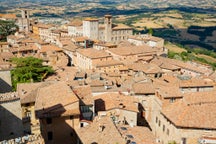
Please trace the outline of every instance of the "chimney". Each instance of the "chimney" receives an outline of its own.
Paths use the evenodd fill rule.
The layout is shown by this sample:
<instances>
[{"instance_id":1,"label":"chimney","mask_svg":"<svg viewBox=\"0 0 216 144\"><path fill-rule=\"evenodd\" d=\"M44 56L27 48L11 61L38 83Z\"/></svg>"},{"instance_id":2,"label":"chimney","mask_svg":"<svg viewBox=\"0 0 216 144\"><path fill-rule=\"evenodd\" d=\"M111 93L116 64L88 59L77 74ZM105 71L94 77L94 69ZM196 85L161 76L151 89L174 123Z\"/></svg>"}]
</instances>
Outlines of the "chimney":
<instances>
[{"instance_id":1,"label":"chimney","mask_svg":"<svg viewBox=\"0 0 216 144\"><path fill-rule=\"evenodd\" d=\"M119 106L119 108L124 108L124 107L123 103L120 103Z\"/></svg>"},{"instance_id":2,"label":"chimney","mask_svg":"<svg viewBox=\"0 0 216 144\"><path fill-rule=\"evenodd\" d=\"M98 130L100 133L103 132L103 131L105 127L106 126L104 126L100 124L99 125L99 129Z\"/></svg>"},{"instance_id":3,"label":"chimney","mask_svg":"<svg viewBox=\"0 0 216 144\"><path fill-rule=\"evenodd\" d=\"M26 92L23 88L22 91L22 95L26 94Z\"/></svg>"}]
</instances>

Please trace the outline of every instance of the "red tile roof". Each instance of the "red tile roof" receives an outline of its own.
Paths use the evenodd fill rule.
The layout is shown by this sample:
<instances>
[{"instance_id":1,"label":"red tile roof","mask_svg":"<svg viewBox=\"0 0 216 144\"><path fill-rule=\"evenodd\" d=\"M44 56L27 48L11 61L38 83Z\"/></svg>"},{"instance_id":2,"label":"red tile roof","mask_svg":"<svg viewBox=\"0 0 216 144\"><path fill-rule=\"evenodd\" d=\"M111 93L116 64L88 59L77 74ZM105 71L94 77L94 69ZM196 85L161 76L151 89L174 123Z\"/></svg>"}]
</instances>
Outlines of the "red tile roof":
<instances>
[{"instance_id":1,"label":"red tile roof","mask_svg":"<svg viewBox=\"0 0 216 144\"><path fill-rule=\"evenodd\" d=\"M119 132L110 117L102 117L100 118L96 117L93 122L89 125L76 130L76 132L78 136L82 142L82 143L87 144L91 144L95 143L100 144L116 144L116 143L120 144L124 144L126 143L124 139ZM103 130L101 131L99 130L100 126Z\"/></svg>"},{"instance_id":2,"label":"red tile roof","mask_svg":"<svg viewBox=\"0 0 216 144\"><path fill-rule=\"evenodd\" d=\"M99 96L94 96L95 101L95 105L96 111L107 111L113 109L119 109L131 111L136 112L138 112L137 100L133 97L121 95L122 94L112 93L104 93L106 94L97 95Z\"/></svg>"},{"instance_id":3,"label":"red tile roof","mask_svg":"<svg viewBox=\"0 0 216 144\"><path fill-rule=\"evenodd\" d=\"M182 101L178 101L178 102L173 103L162 109L162 114L168 119L176 126L182 128L182 127L189 128L211 129L216 129L216 111L215 109L216 105L215 101L214 103L202 104L204 103L189 105Z\"/></svg>"},{"instance_id":4,"label":"red tile roof","mask_svg":"<svg viewBox=\"0 0 216 144\"><path fill-rule=\"evenodd\" d=\"M46 117L50 112L51 116L59 116L61 115L64 116L68 115L79 114L79 100L68 85L64 82L57 82L55 83L39 89L37 94L35 106L36 113L38 113L38 117ZM75 106L70 106L70 105L74 105Z\"/></svg>"},{"instance_id":5,"label":"red tile roof","mask_svg":"<svg viewBox=\"0 0 216 144\"><path fill-rule=\"evenodd\" d=\"M42 53L50 51L62 51L62 49L54 45L42 45L41 49L39 51Z\"/></svg>"},{"instance_id":6,"label":"red tile roof","mask_svg":"<svg viewBox=\"0 0 216 144\"><path fill-rule=\"evenodd\" d=\"M97 50L92 48L87 48L89 49L81 49L77 50L77 52L86 57L93 59L97 59L107 57L112 57L106 52L101 50Z\"/></svg>"},{"instance_id":7,"label":"red tile roof","mask_svg":"<svg viewBox=\"0 0 216 144\"><path fill-rule=\"evenodd\" d=\"M152 83L150 82L145 82L141 83L136 83L132 85L133 90L135 94L144 94L142 95L147 94L154 94L155 92L155 88L154 88Z\"/></svg>"}]
</instances>

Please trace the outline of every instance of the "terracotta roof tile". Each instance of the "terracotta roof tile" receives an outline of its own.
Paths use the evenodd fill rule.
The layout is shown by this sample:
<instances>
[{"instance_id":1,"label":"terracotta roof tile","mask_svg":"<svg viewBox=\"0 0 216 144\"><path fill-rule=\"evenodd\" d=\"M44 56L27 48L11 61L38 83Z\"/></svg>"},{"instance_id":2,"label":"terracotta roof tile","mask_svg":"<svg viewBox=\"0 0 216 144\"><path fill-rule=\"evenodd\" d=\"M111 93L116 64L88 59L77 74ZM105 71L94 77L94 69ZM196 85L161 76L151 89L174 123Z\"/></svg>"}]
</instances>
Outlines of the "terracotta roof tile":
<instances>
[{"instance_id":1,"label":"terracotta roof tile","mask_svg":"<svg viewBox=\"0 0 216 144\"><path fill-rule=\"evenodd\" d=\"M42 53L50 51L62 51L62 49L54 45L43 45L40 50L41 54Z\"/></svg>"},{"instance_id":2,"label":"terracotta roof tile","mask_svg":"<svg viewBox=\"0 0 216 144\"><path fill-rule=\"evenodd\" d=\"M186 69L197 73L204 74L208 75L209 74L213 72L209 69L204 69L200 67L188 62L186 63L182 61L174 59L172 59L161 57L159 57L155 58L164 63L168 63L174 65L183 69Z\"/></svg>"},{"instance_id":3,"label":"terracotta roof tile","mask_svg":"<svg viewBox=\"0 0 216 144\"><path fill-rule=\"evenodd\" d=\"M0 16L1 18L10 19L16 19L16 17L17 19L16 14L1 14Z\"/></svg>"},{"instance_id":4,"label":"terracotta roof tile","mask_svg":"<svg viewBox=\"0 0 216 144\"><path fill-rule=\"evenodd\" d=\"M161 69L157 65L149 63L143 63L145 64L141 63L135 63L128 65L128 68L134 71L141 71L147 74L162 73L163 73Z\"/></svg>"},{"instance_id":5,"label":"terracotta roof tile","mask_svg":"<svg viewBox=\"0 0 216 144\"><path fill-rule=\"evenodd\" d=\"M183 99L184 103L189 104L187 105L200 104L207 103L205 104L212 103L216 103L216 91L208 91L204 92L200 92L186 93L182 96L184 96Z\"/></svg>"},{"instance_id":6,"label":"terracotta roof tile","mask_svg":"<svg viewBox=\"0 0 216 144\"><path fill-rule=\"evenodd\" d=\"M100 50L101 51L91 48L87 49L80 49L76 51L86 57L93 59L95 59L107 57L111 57L107 52Z\"/></svg>"},{"instance_id":7,"label":"terracotta roof tile","mask_svg":"<svg viewBox=\"0 0 216 144\"><path fill-rule=\"evenodd\" d=\"M84 25L83 24L83 22L82 21L78 19L75 19L69 23L68 26L75 26L76 27Z\"/></svg>"},{"instance_id":8,"label":"terracotta roof tile","mask_svg":"<svg viewBox=\"0 0 216 144\"><path fill-rule=\"evenodd\" d=\"M109 60L105 62L101 61L100 61L96 63L95 62L96 67L105 67L112 66L123 65L123 63L119 61L115 60Z\"/></svg>"},{"instance_id":9,"label":"terracotta roof tile","mask_svg":"<svg viewBox=\"0 0 216 144\"><path fill-rule=\"evenodd\" d=\"M136 142L138 144L156 144L156 139L153 134L151 130L147 127L139 126L131 127L128 125L117 125L117 127L120 132L124 138L132 140L130 141L132 142ZM133 136L133 138L131 138L131 139L126 136L129 135Z\"/></svg>"},{"instance_id":10,"label":"terracotta roof tile","mask_svg":"<svg viewBox=\"0 0 216 144\"><path fill-rule=\"evenodd\" d=\"M134 46L130 45L124 46L124 45L120 47L119 45L117 48L109 49L108 51L117 55L123 56L132 55L145 54L150 53L154 53L152 54L156 53L156 51L150 47L146 45L140 46Z\"/></svg>"},{"instance_id":11,"label":"terracotta roof tile","mask_svg":"<svg viewBox=\"0 0 216 144\"><path fill-rule=\"evenodd\" d=\"M17 48L12 48L8 49L11 50L9 51L13 53L18 52L27 51L34 50L38 50L38 48L34 45L29 45L25 46L21 46Z\"/></svg>"},{"instance_id":12,"label":"terracotta roof tile","mask_svg":"<svg viewBox=\"0 0 216 144\"><path fill-rule=\"evenodd\" d=\"M37 94L35 106L35 110L39 112L37 113L40 113L40 116L42 116L48 112L56 112L58 116L61 115L79 114L79 106L75 107L76 108L71 108L69 105L73 104L78 103L79 99L77 97L73 92L69 86L64 82L57 82L55 83L39 89Z\"/></svg>"},{"instance_id":13,"label":"terracotta roof tile","mask_svg":"<svg viewBox=\"0 0 216 144\"><path fill-rule=\"evenodd\" d=\"M36 102L35 101L37 95L37 92L39 88L44 87L51 84L49 81L49 83L47 82L42 82L38 83L21 83L17 85L17 90L19 97L20 95L21 104Z\"/></svg>"},{"instance_id":14,"label":"terracotta roof tile","mask_svg":"<svg viewBox=\"0 0 216 144\"><path fill-rule=\"evenodd\" d=\"M67 44L62 47L63 50L66 50L74 52L77 50L75 49L81 48L81 47L74 44L75 43L69 43L71 44Z\"/></svg>"},{"instance_id":15,"label":"terracotta roof tile","mask_svg":"<svg viewBox=\"0 0 216 144\"><path fill-rule=\"evenodd\" d=\"M125 29L132 30L132 28L128 26L123 24L120 24L116 25L116 24L112 26L112 30L118 30Z\"/></svg>"},{"instance_id":16,"label":"terracotta roof tile","mask_svg":"<svg viewBox=\"0 0 216 144\"><path fill-rule=\"evenodd\" d=\"M16 57L10 52L0 52L0 57L4 59L8 59L8 60L14 57Z\"/></svg>"},{"instance_id":17,"label":"terracotta roof tile","mask_svg":"<svg viewBox=\"0 0 216 144\"><path fill-rule=\"evenodd\" d=\"M75 37L71 39L73 40L71 41L78 42L83 42L89 39L86 37Z\"/></svg>"},{"instance_id":18,"label":"terracotta roof tile","mask_svg":"<svg viewBox=\"0 0 216 144\"><path fill-rule=\"evenodd\" d=\"M114 144L118 143L120 144L124 144L126 143L124 139L121 136L121 135L114 124L110 117L102 117L100 118L96 117L94 121L89 125L76 130L78 136L82 142L82 143L89 144L97 143L100 144ZM99 129L101 126L103 130L101 132ZM91 135L93 134L94 136Z\"/></svg>"},{"instance_id":19,"label":"terracotta roof tile","mask_svg":"<svg viewBox=\"0 0 216 144\"><path fill-rule=\"evenodd\" d=\"M204 103L189 105L182 101L178 101L178 102L173 103L162 109L162 114L174 124L175 126L180 127L193 128L212 129L216 129L216 110L215 112L216 103L212 103L202 104Z\"/></svg>"},{"instance_id":20,"label":"terracotta roof tile","mask_svg":"<svg viewBox=\"0 0 216 144\"><path fill-rule=\"evenodd\" d=\"M92 105L94 100L93 99L92 93L91 89L89 85L85 86L75 86L73 89L73 91L79 98L83 103L83 104L88 105Z\"/></svg>"},{"instance_id":21,"label":"terracotta roof tile","mask_svg":"<svg viewBox=\"0 0 216 144\"><path fill-rule=\"evenodd\" d=\"M135 94L154 94L155 92L155 90L152 83L150 82L145 82L141 83L136 83L132 85L133 90Z\"/></svg>"},{"instance_id":22,"label":"terracotta roof tile","mask_svg":"<svg viewBox=\"0 0 216 144\"><path fill-rule=\"evenodd\" d=\"M100 111L107 111L113 109L121 109L131 111L138 112L137 100L133 97L121 95L122 94L112 93L104 93L106 94L97 95L99 96L94 96L95 102L95 107L97 112ZM121 106L119 105L123 105L122 109Z\"/></svg>"},{"instance_id":23,"label":"terracotta roof tile","mask_svg":"<svg viewBox=\"0 0 216 144\"><path fill-rule=\"evenodd\" d=\"M54 26L49 24L48 26L48 24L38 23L34 25L32 25L39 28L48 29L52 27Z\"/></svg>"},{"instance_id":24,"label":"terracotta roof tile","mask_svg":"<svg viewBox=\"0 0 216 144\"><path fill-rule=\"evenodd\" d=\"M189 80L181 80L180 83L180 87L210 87L208 86L212 87L214 86L214 85L213 81L209 80L200 79L196 78L193 78Z\"/></svg>"},{"instance_id":25,"label":"terracotta roof tile","mask_svg":"<svg viewBox=\"0 0 216 144\"><path fill-rule=\"evenodd\" d=\"M153 82L154 88L155 86L156 92L158 92L163 98L167 99L165 98L182 98L183 96L183 95L180 90L178 85L176 84L170 83L164 82L166 81L158 80L154 79Z\"/></svg>"},{"instance_id":26,"label":"terracotta roof tile","mask_svg":"<svg viewBox=\"0 0 216 144\"><path fill-rule=\"evenodd\" d=\"M98 21L98 19L94 18L85 18L84 21Z\"/></svg>"},{"instance_id":27,"label":"terracotta roof tile","mask_svg":"<svg viewBox=\"0 0 216 144\"><path fill-rule=\"evenodd\" d=\"M143 35L134 35L129 37L129 38L143 41L148 42L149 41L153 41L157 42L163 40L162 38L156 37L151 35L145 34Z\"/></svg>"},{"instance_id":28,"label":"terracotta roof tile","mask_svg":"<svg viewBox=\"0 0 216 144\"><path fill-rule=\"evenodd\" d=\"M78 69L74 67L60 66L62 67L58 67L55 71L55 75L52 75L47 78L46 81L57 81L55 80L60 81L64 81L69 82L74 80L77 70Z\"/></svg>"}]
</instances>

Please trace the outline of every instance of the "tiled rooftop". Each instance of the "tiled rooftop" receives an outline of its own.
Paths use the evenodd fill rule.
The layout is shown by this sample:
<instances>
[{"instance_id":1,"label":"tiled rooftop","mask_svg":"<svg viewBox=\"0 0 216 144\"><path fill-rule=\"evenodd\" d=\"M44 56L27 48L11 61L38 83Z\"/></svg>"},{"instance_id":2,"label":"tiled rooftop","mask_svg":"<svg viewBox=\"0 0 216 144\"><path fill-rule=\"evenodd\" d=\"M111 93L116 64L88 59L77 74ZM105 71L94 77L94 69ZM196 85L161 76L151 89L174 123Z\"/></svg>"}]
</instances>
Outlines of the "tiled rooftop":
<instances>
[{"instance_id":1,"label":"tiled rooftop","mask_svg":"<svg viewBox=\"0 0 216 144\"><path fill-rule=\"evenodd\" d=\"M114 54L122 56L135 55L142 54L151 53L155 54L156 52L155 50L150 47L146 45L140 46L136 46L128 45L126 46L122 45L124 46L119 46L116 48L111 49L107 50Z\"/></svg>"},{"instance_id":2,"label":"tiled rooftop","mask_svg":"<svg viewBox=\"0 0 216 144\"><path fill-rule=\"evenodd\" d=\"M163 108L162 113L165 117L171 121L175 126L180 127L192 128L211 129L216 129L216 110L215 112L216 103L209 103L205 104L201 103L197 104L189 105L186 103L182 101L178 101L169 105L168 106Z\"/></svg>"},{"instance_id":3,"label":"tiled rooftop","mask_svg":"<svg viewBox=\"0 0 216 144\"><path fill-rule=\"evenodd\" d=\"M92 105L94 100L93 99L92 93L91 89L89 85L85 86L76 86L72 89L73 91L83 103L83 104L88 105Z\"/></svg>"},{"instance_id":4,"label":"tiled rooftop","mask_svg":"<svg viewBox=\"0 0 216 144\"><path fill-rule=\"evenodd\" d=\"M130 39L134 39L143 41L148 42L149 41L153 41L157 42L163 40L162 38L156 37L151 35L145 34L143 35L134 35L129 37Z\"/></svg>"},{"instance_id":5,"label":"tiled rooftop","mask_svg":"<svg viewBox=\"0 0 216 144\"><path fill-rule=\"evenodd\" d=\"M100 144L116 144L116 143L120 144L124 144L126 143L124 139L121 135L117 129L115 125L110 117L100 117L102 118L96 117L93 122L89 125L85 127L81 127L80 129L76 130L76 132L82 143L87 144L91 144L95 143Z\"/></svg>"},{"instance_id":6,"label":"tiled rooftop","mask_svg":"<svg viewBox=\"0 0 216 144\"><path fill-rule=\"evenodd\" d=\"M37 93L39 88L41 88L51 84L52 83L44 82L39 82L37 83L21 83L17 85L17 91L20 98L21 104L30 103L34 103L36 99Z\"/></svg>"},{"instance_id":7,"label":"tiled rooftop","mask_svg":"<svg viewBox=\"0 0 216 144\"><path fill-rule=\"evenodd\" d=\"M5 102L15 100L20 99L20 98L17 92L10 92L6 93L0 94L0 102Z\"/></svg>"},{"instance_id":8,"label":"tiled rooftop","mask_svg":"<svg viewBox=\"0 0 216 144\"><path fill-rule=\"evenodd\" d=\"M1 58L9 60L10 59L14 57L14 55L10 52L1 52L0 55Z\"/></svg>"},{"instance_id":9,"label":"tiled rooftop","mask_svg":"<svg viewBox=\"0 0 216 144\"><path fill-rule=\"evenodd\" d=\"M86 57L93 59L102 58L107 57L111 57L108 53L104 51L100 51L95 49L90 48L88 49L81 49L77 50L77 52Z\"/></svg>"},{"instance_id":10,"label":"tiled rooftop","mask_svg":"<svg viewBox=\"0 0 216 144\"><path fill-rule=\"evenodd\" d=\"M78 106L74 108L73 108L68 105L71 105L77 103L79 100L68 85L64 82L57 82L55 83L39 89L38 92L36 99L35 107L36 113L38 110L39 115L42 116L49 112L54 113L56 113L62 115L79 114L79 108Z\"/></svg>"},{"instance_id":11,"label":"tiled rooftop","mask_svg":"<svg viewBox=\"0 0 216 144\"><path fill-rule=\"evenodd\" d=\"M136 83L132 85L133 90L135 94L144 94L142 95L147 94L154 94L155 92L155 88L154 88L152 83L150 82L145 82L141 83Z\"/></svg>"},{"instance_id":12,"label":"tiled rooftop","mask_svg":"<svg viewBox=\"0 0 216 144\"><path fill-rule=\"evenodd\" d=\"M117 125L117 127L120 132L124 138L131 141L132 142L136 142L136 144L156 144L156 140L155 136L154 136L152 131L147 127L141 126L130 127L129 125Z\"/></svg>"},{"instance_id":13,"label":"tiled rooftop","mask_svg":"<svg viewBox=\"0 0 216 144\"><path fill-rule=\"evenodd\" d=\"M112 26L112 30L120 30L124 29L125 31L125 29L132 30L132 28L126 25L122 24L117 24L119 25L114 25Z\"/></svg>"},{"instance_id":14,"label":"tiled rooftop","mask_svg":"<svg viewBox=\"0 0 216 144\"><path fill-rule=\"evenodd\" d=\"M131 111L138 112L137 99L134 99L136 98L130 96L126 96L122 94L114 93L105 93L100 95L94 96L95 101L95 105L96 111L107 111L113 109L121 109ZM122 105L123 105L123 107L119 106Z\"/></svg>"},{"instance_id":15,"label":"tiled rooftop","mask_svg":"<svg viewBox=\"0 0 216 144\"><path fill-rule=\"evenodd\" d=\"M106 62L100 61L95 64L97 68L98 67L106 67L119 65L123 65L123 63L119 61L115 60L107 60Z\"/></svg>"},{"instance_id":16,"label":"tiled rooftop","mask_svg":"<svg viewBox=\"0 0 216 144\"><path fill-rule=\"evenodd\" d=\"M186 103L188 105L205 104L212 103L216 103L216 91L214 90L212 91L200 92L186 93L182 96L184 96L183 99L184 103Z\"/></svg>"},{"instance_id":17,"label":"tiled rooftop","mask_svg":"<svg viewBox=\"0 0 216 144\"><path fill-rule=\"evenodd\" d=\"M128 64L128 68L134 71L141 71L147 74L150 74L163 73L161 69L157 65L149 63L134 63L129 65Z\"/></svg>"},{"instance_id":18,"label":"tiled rooftop","mask_svg":"<svg viewBox=\"0 0 216 144\"><path fill-rule=\"evenodd\" d=\"M78 19L75 19L71 21L68 25L69 26L76 26L74 27L82 26L83 22L82 21Z\"/></svg>"},{"instance_id":19,"label":"tiled rooftop","mask_svg":"<svg viewBox=\"0 0 216 144\"><path fill-rule=\"evenodd\" d=\"M42 53L50 51L62 51L62 49L54 45L43 45L39 51Z\"/></svg>"},{"instance_id":20,"label":"tiled rooftop","mask_svg":"<svg viewBox=\"0 0 216 144\"><path fill-rule=\"evenodd\" d=\"M213 81L209 80L194 78L193 78L189 80L184 80L180 81L180 87L213 87L214 85Z\"/></svg>"}]
</instances>

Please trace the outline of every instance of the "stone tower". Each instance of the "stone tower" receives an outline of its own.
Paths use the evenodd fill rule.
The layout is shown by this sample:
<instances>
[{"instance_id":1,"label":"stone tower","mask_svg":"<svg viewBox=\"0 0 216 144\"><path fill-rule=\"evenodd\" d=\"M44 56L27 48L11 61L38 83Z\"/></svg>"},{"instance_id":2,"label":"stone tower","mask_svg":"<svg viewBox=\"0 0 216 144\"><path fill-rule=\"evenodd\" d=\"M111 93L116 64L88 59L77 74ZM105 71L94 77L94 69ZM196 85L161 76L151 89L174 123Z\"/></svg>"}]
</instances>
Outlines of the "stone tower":
<instances>
[{"instance_id":1,"label":"stone tower","mask_svg":"<svg viewBox=\"0 0 216 144\"><path fill-rule=\"evenodd\" d=\"M99 24L98 19L92 18L86 18L83 22L83 36L85 36L91 39L98 39L98 30Z\"/></svg>"},{"instance_id":2,"label":"stone tower","mask_svg":"<svg viewBox=\"0 0 216 144\"><path fill-rule=\"evenodd\" d=\"M104 20L105 28L105 40L106 42L110 42L111 41L112 33L112 16L110 15L105 15L105 22Z\"/></svg>"},{"instance_id":3,"label":"stone tower","mask_svg":"<svg viewBox=\"0 0 216 144\"><path fill-rule=\"evenodd\" d=\"M27 10L21 10L21 12L22 18L27 19L29 19L29 11Z\"/></svg>"},{"instance_id":4,"label":"stone tower","mask_svg":"<svg viewBox=\"0 0 216 144\"><path fill-rule=\"evenodd\" d=\"M18 19L17 26L18 24L19 30L19 31L23 31L28 32L30 31L30 26L29 11L27 10L21 10L21 15L22 17Z\"/></svg>"}]
</instances>

